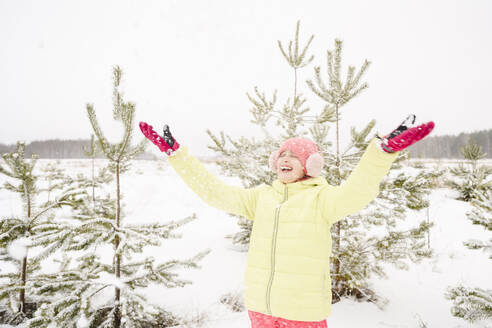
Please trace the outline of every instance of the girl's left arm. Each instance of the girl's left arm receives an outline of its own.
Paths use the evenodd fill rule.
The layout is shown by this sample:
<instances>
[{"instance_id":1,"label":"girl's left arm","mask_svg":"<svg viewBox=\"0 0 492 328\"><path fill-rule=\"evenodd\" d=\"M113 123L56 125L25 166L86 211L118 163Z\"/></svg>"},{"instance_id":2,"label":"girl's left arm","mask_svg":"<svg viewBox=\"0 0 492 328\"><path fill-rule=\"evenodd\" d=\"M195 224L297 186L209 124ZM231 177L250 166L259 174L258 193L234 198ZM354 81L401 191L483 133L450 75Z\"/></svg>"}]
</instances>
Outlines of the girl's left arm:
<instances>
[{"instance_id":1,"label":"girl's left arm","mask_svg":"<svg viewBox=\"0 0 492 328\"><path fill-rule=\"evenodd\" d=\"M242 216L253 221L255 215L256 203L258 192L261 186L247 189L236 186L230 186L226 184L205 169L205 168L195 157L188 153L186 147L181 147L171 133L168 125L164 125L162 137L154 131L153 127L145 122L140 122L139 127L144 136L157 146L161 151L169 155L169 163L181 177L186 184L201 198L210 205L230 213Z\"/></svg>"},{"instance_id":2,"label":"girl's left arm","mask_svg":"<svg viewBox=\"0 0 492 328\"><path fill-rule=\"evenodd\" d=\"M323 190L321 195L322 205L322 209L325 217L330 223L334 223L349 215L357 213L368 205L379 193L379 185L388 172L393 162L398 155L398 152L392 153L386 153L379 146L376 137L369 144L365 152L359 162L346 181L340 186L335 187L329 186Z\"/></svg>"}]
</instances>

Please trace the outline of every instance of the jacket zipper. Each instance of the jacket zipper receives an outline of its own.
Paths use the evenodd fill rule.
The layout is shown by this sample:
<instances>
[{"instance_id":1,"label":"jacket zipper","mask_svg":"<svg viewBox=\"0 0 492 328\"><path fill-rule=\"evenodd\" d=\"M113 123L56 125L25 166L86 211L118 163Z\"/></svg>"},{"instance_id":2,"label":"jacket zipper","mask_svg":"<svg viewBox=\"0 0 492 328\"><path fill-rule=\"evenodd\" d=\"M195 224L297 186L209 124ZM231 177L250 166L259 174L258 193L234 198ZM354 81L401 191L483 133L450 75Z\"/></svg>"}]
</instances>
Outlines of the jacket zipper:
<instances>
[{"instance_id":1,"label":"jacket zipper","mask_svg":"<svg viewBox=\"0 0 492 328\"><path fill-rule=\"evenodd\" d=\"M267 312L271 315L270 299L271 295L271 289L273 281L274 276L275 262L275 258L276 242L278 229L279 215L282 204L286 202L288 198L288 189L286 183L284 190L284 197L282 202L276 207L275 214L274 229L273 234L271 254L271 269L269 281L267 287L266 299L267 307Z\"/></svg>"}]
</instances>

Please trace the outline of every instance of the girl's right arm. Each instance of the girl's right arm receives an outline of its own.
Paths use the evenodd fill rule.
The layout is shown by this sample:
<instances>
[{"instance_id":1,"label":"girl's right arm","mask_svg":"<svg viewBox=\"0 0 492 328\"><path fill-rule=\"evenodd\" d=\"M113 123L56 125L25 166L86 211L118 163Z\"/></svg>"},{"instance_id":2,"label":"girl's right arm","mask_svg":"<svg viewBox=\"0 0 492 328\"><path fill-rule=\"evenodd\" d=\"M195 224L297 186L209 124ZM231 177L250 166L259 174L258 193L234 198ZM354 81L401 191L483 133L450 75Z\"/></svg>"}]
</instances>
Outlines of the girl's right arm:
<instances>
[{"instance_id":1,"label":"girl's right arm","mask_svg":"<svg viewBox=\"0 0 492 328\"><path fill-rule=\"evenodd\" d=\"M182 146L179 150L169 157L169 162L171 165L189 187L203 200L208 204L212 206L230 213L242 216L253 221L255 212L258 188L247 189L235 186L230 186L226 184L205 169L201 162L193 156L189 154L187 148Z\"/></svg>"}]
</instances>

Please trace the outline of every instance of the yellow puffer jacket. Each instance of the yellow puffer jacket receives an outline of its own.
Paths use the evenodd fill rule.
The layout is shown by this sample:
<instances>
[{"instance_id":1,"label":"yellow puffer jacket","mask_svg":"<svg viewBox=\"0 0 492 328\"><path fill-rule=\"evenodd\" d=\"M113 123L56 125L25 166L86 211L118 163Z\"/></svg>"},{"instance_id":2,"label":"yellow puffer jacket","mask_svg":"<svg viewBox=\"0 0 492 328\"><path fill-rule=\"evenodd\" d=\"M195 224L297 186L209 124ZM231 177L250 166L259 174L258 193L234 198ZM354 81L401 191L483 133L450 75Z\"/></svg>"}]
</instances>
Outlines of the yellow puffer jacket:
<instances>
[{"instance_id":1,"label":"yellow puffer jacket","mask_svg":"<svg viewBox=\"0 0 492 328\"><path fill-rule=\"evenodd\" d=\"M250 310L291 320L306 321L322 321L330 314L331 302L330 257L332 244L330 231L332 224L346 216L360 211L379 194L379 183L387 173L398 153L388 154L379 149L375 139L372 140L357 166L343 185L336 187L329 185L323 177L313 178L294 183L284 184L277 179L272 186L264 185L249 189L226 185L206 170L197 159L189 155L185 146L169 158L169 162L192 190L210 205L227 212L243 216L254 221L250 241L245 278L245 306Z\"/></svg>"}]
</instances>

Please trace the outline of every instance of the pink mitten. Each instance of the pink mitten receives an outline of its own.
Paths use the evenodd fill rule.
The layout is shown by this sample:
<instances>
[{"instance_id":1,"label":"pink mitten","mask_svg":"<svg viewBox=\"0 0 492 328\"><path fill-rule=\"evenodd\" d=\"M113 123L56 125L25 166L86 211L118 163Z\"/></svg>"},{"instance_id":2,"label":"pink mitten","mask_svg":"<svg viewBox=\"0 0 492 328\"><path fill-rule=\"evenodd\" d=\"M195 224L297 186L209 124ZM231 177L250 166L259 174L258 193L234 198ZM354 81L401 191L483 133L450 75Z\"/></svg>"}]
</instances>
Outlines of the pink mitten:
<instances>
[{"instance_id":1,"label":"pink mitten","mask_svg":"<svg viewBox=\"0 0 492 328\"><path fill-rule=\"evenodd\" d=\"M144 122L140 122L139 125L140 129L146 138L156 145L160 150L168 155L172 155L175 151L179 149L180 145L174 138L170 132L168 125L164 125L163 136L161 136L154 131L152 126Z\"/></svg>"},{"instance_id":2,"label":"pink mitten","mask_svg":"<svg viewBox=\"0 0 492 328\"><path fill-rule=\"evenodd\" d=\"M432 121L417 126L413 126L415 119L415 115L411 114L406 118L400 126L389 134L381 139L381 146L384 151L390 153L403 150L413 144L427 136L433 129L435 125Z\"/></svg>"}]
</instances>

